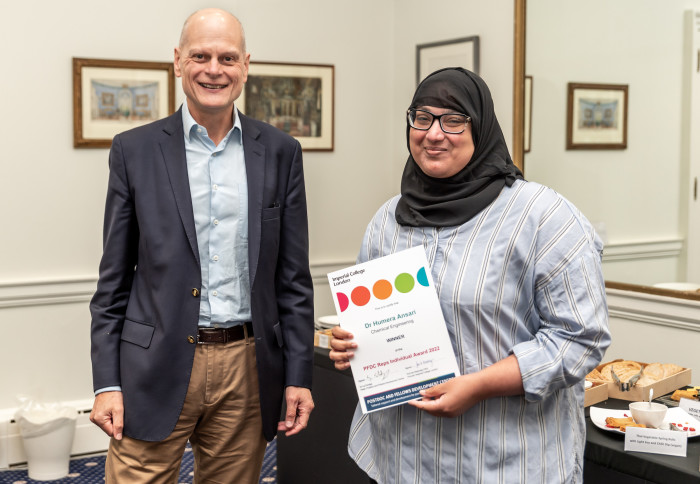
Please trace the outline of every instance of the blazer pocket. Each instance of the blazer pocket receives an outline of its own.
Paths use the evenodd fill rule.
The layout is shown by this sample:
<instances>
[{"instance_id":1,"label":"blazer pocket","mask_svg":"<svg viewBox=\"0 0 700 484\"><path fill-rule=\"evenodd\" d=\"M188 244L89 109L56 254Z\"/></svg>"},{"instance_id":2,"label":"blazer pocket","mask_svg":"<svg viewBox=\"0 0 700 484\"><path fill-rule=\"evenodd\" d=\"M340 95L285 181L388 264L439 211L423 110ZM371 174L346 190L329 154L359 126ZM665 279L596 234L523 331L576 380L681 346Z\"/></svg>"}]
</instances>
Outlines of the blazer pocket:
<instances>
[{"instance_id":1,"label":"blazer pocket","mask_svg":"<svg viewBox=\"0 0 700 484\"><path fill-rule=\"evenodd\" d=\"M280 215L280 207L278 206L274 206L276 207L272 207L264 208L262 214L262 220L265 221L270 220L279 219Z\"/></svg>"},{"instance_id":2,"label":"blazer pocket","mask_svg":"<svg viewBox=\"0 0 700 484\"><path fill-rule=\"evenodd\" d=\"M122 331L121 340L124 341L135 344L144 348L148 348L151 343L155 327L150 325L126 319Z\"/></svg>"},{"instance_id":3,"label":"blazer pocket","mask_svg":"<svg viewBox=\"0 0 700 484\"><path fill-rule=\"evenodd\" d=\"M281 327L279 321L273 328L277 341L278 345L280 348L284 346L284 341Z\"/></svg>"}]
</instances>

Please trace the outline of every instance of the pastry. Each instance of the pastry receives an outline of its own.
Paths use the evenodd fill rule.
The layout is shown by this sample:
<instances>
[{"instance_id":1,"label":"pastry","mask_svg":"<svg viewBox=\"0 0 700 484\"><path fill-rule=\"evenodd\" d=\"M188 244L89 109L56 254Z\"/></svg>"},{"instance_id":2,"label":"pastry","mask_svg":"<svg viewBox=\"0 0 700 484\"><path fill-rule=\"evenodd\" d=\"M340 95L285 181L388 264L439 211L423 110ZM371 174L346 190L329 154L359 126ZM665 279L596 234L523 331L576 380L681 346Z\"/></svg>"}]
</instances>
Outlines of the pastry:
<instances>
[{"instance_id":1,"label":"pastry","mask_svg":"<svg viewBox=\"0 0 700 484\"><path fill-rule=\"evenodd\" d=\"M594 368L586 377L586 380L593 381L605 381L605 379L600 372L600 371Z\"/></svg>"},{"instance_id":2,"label":"pastry","mask_svg":"<svg viewBox=\"0 0 700 484\"><path fill-rule=\"evenodd\" d=\"M646 377L652 381L657 381L664 378L664 366L660 363L652 363L645 366L642 372L642 378Z\"/></svg>"},{"instance_id":3,"label":"pastry","mask_svg":"<svg viewBox=\"0 0 700 484\"><path fill-rule=\"evenodd\" d=\"M698 400L698 390L694 389L680 389L673 392L671 399L679 402L681 398L693 399Z\"/></svg>"},{"instance_id":4,"label":"pastry","mask_svg":"<svg viewBox=\"0 0 700 484\"><path fill-rule=\"evenodd\" d=\"M616 375L621 382L628 382L634 376L640 373L642 366L639 362L627 360L613 362L604 366L600 371L605 380L609 381L613 381L612 372L613 368Z\"/></svg>"},{"instance_id":5,"label":"pastry","mask_svg":"<svg viewBox=\"0 0 700 484\"><path fill-rule=\"evenodd\" d=\"M646 426L635 422L632 417L614 418L616 417L607 417L605 420L607 426L619 429L624 432L627 427L637 427L646 428Z\"/></svg>"},{"instance_id":6,"label":"pastry","mask_svg":"<svg viewBox=\"0 0 700 484\"><path fill-rule=\"evenodd\" d=\"M664 372L664 378L668 377L680 372L680 371L684 370L684 368L678 365L670 363L666 363L662 365Z\"/></svg>"},{"instance_id":7,"label":"pastry","mask_svg":"<svg viewBox=\"0 0 700 484\"><path fill-rule=\"evenodd\" d=\"M632 423L631 424L627 424L619 427L622 432L625 432L627 427L634 427L647 428L646 425L642 424Z\"/></svg>"},{"instance_id":8,"label":"pastry","mask_svg":"<svg viewBox=\"0 0 700 484\"><path fill-rule=\"evenodd\" d=\"M618 428L624 425L634 424L635 423L632 417L624 417L620 418L612 417L608 417L604 420L607 426Z\"/></svg>"}]
</instances>

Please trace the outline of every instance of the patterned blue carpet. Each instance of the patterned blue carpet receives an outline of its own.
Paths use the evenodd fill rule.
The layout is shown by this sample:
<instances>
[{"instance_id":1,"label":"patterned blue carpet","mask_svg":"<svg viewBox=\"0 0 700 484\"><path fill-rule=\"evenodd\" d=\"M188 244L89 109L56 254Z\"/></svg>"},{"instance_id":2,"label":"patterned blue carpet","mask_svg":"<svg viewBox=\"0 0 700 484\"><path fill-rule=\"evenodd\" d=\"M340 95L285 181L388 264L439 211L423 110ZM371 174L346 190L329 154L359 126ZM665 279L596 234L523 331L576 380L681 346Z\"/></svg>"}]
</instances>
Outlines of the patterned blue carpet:
<instances>
[{"instance_id":1,"label":"patterned blue carpet","mask_svg":"<svg viewBox=\"0 0 700 484\"><path fill-rule=\"evenodd\" d=\"M53 484L96 484L104 482L104 469L105 455L87 457L71 459L68 477L50 481L38 481L28 478L27 468L12 468L8 470L0 470L0 484L32 484L42 482L49 482ZM268 444L265 454L259 484L276 484L276 440L274 440ZM183 458L178 484L191 484L193 480L193 457L189 444Z\"/></svg>"}]
</instances>

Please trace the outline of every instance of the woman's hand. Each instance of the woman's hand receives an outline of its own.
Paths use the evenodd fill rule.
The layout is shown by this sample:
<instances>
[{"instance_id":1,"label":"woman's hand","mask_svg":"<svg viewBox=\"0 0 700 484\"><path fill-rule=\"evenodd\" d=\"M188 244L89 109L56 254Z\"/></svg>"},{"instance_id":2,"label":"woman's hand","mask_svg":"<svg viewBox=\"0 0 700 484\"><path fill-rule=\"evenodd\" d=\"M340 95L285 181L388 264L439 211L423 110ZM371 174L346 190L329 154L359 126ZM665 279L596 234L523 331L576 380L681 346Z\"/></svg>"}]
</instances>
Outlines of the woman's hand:
<instances>
[{"instance_id":1,"label":"woman's hand","mask_svg":"<svg viewBox=\"0 0 700 484\"><path fill-rule=\"evenodd\" d=\"M421 391L422 399L407 402L411 405L438 417L457 417L481 401L489 398L505 396L524 395L524 390L519 365L514 354L509 356L480 371L456 377L446 382Z\"/></svg>"},{"instance_id":2,"label":"woman's hand","mask_svg":"<svg viewBox=\"0 0 700 484\"><path fill-rule=\"evenodd\" d=\"M357 348L357 344L352 341L353 335L349 332L336 325L332 330L331 350L329 354L330 359L335 362L335 367L339 370L344 370L350 367L349 359L353 357L354 353L352 350Z\"/></svg>"},{"instance_id":3,"label":"woman's hand","mask_svg":"<svg viewBox=\"0 0 700 484\"><path fill-rule=\"evenodd\" d=\"M480 394L478 386L476 387L478 379L473 374L459 376L441 384L436 385L420 392L422 396L422 400L414 400L407 402L411 405L427 412L436 417L455 417L460 415L483 399Z\"/></svg>"}]
</instances>

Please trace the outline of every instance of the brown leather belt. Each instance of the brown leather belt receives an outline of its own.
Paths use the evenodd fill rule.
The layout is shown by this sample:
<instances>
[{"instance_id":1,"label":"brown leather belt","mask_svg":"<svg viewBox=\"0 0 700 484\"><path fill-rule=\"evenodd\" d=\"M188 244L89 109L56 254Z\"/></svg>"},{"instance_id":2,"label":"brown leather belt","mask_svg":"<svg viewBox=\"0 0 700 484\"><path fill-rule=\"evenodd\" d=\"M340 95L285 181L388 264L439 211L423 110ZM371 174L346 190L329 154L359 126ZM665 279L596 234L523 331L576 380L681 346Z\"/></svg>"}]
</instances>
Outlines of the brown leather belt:
<instances>
[{"instance_id":1,"label":"brown leather belt","mask_svg":"<svg viewBox=\"0 0 700 484\"><path fill-rule=\"evenodd\" d=\"M198 331L197 344L211 344L224 343L242 340L253 336L252 323L247 322L242 325L235 326L227 328L199 328Z\"/></svg>"}]
</instances>

